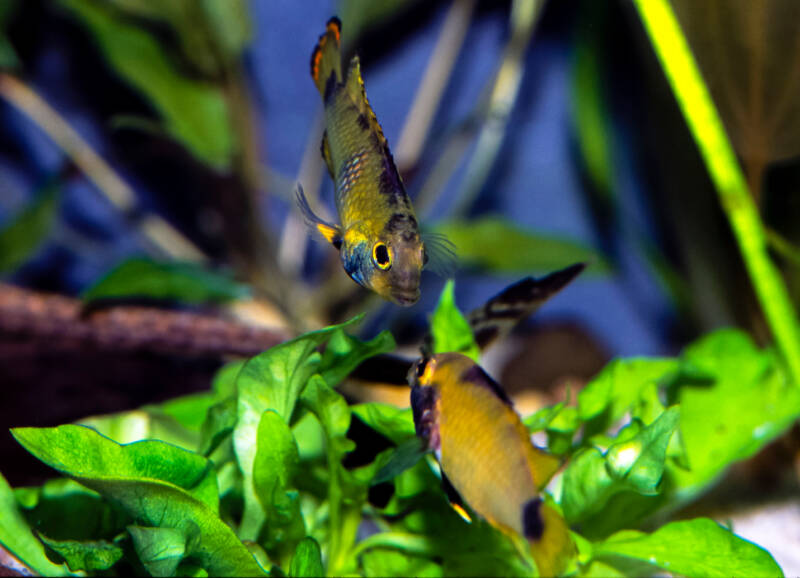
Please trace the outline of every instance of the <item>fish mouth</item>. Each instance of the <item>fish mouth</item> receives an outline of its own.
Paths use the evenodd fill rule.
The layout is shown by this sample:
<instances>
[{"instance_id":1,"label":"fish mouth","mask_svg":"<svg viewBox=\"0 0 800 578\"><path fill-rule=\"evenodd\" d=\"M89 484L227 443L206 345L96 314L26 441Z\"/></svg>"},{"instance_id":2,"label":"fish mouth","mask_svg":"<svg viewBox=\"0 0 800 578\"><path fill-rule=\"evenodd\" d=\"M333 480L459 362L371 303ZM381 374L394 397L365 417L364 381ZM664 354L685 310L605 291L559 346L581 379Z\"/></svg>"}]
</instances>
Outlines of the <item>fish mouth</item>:
<instances>
[{"instance_id":1,"label":"fish mouth","mask_svg":"<svg viewBox=\"0 0 800 578\"><path fill-rule=\"evenodd\" d=\"M391 292L391 300L397 304L406 307L414 305L420 298L420 289L415 289L413 290L395 290Z\"/></svg>"}]
</instances>

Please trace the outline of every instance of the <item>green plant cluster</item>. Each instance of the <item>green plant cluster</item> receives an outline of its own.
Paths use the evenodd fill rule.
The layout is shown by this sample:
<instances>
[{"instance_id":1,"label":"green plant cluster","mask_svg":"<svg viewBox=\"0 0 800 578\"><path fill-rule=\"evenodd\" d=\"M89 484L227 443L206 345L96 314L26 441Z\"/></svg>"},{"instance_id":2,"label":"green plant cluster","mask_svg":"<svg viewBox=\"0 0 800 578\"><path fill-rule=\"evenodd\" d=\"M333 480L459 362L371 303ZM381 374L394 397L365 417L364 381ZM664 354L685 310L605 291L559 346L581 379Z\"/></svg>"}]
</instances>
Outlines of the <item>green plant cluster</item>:
<instances>
[{"instance_id":1,"label":"green plant cluster","mask_svg":"<svg viewBox=\"0 0 800 578\"><path fill-rule=\"evenodd\" d=\"M351 404L334 389L365 358L394 350L394 341L387 331L366 342L346 333L356 320L308 333L243 362L230 364L219 372L210 391L129 412L51 428L16 428L11 433L29 452L64 475L39 487L12 488L0 481L0 543L34 571L47 575L90 574L189 575L362 576L535 575L535 569L507 537L477 518L469 525L448 506L434 460L420 450L410 410L377 403ZM731 463L754 454L800 416L800 396L772 351L758 349L742 331L722 330L688 346L679 358L617 360L611 363L578 394L575 404L558 403L525 419L530 432L545 432L548 449L567 463L550 492L572 528L578 549L569 571L573 576L675 574L713 576L781 574L771 554L710 519L673 520L648 533L639 530L669 519L668 514L709 488ZM447 288L432 320L435 352L456 345L470 351L463 338L464 322ZM386 442L386 449L354 464L352 426L356 420Z\"/></svg>"}]
</instances>

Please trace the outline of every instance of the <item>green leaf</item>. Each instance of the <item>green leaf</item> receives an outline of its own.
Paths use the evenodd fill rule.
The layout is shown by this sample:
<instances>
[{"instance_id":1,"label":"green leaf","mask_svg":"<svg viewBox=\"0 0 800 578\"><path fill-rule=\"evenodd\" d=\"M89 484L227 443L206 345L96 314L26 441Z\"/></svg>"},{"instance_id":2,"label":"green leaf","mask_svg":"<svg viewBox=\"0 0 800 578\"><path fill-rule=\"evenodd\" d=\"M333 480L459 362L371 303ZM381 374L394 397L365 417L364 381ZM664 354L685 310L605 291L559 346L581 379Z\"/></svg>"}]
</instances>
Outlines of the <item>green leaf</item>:
<instances>
[{"instance_id":1,"label":"green leaf","mask_svg":"<svg viewBox=\"0 0 800 578\"><path fill-rule=\"evenodd\" d=\"M128 527L128 531L133 541L134 548L141 562L151 576L162 577L174 576L177 569L186 554L186 548L187 536L181 531L174 528L145 527L132 525ZM195 529L194 536L198 533L200 529Z\"/></svg>"},{"instance_id":2,"label":"green leaf","mask_svg":"<svg viewBox=\"0 0 800 578\"><path fill-rule=\"evenodd\" d=\"M578 394L578 413L580 420L587 423L584 438L606 431L621 418L640 398L644 389L653 384L661 385L675 378L680 368L680 363L674 359L657 359L636 358L616 360L610 363Z\"/></svg>"},{"instance_id":3,"label":"green leaf","mask_svg":"<svg viewBox=\"0 0 800 578\"><path fill-rule=\"evenodd\" d=\"M411 555L399 551L377 548L366 552L362 556L362 565L364 569L364 575L368 577L400 576L430 577L434 578L443 576L443 570L441 566L425 558Z\"/></svg>"},{"instance_id":4,"label":"green leaf","mask_svg":"<svg viewBox=\"0 0 800 578\"><path fill-rule=\"evenodd\" d=\"M83 293L82 298L87 302L99 299L130 297L141 297L176 301L193 304L204 303L221 303L249 296L249 289L218 273L212 272L194 263L170 262L158 262L144 258L132 258L118 265L95 284Z\"/></svg>"},{"instance_id":5,"label":"green leaf","mask_svg":"<svg viewBox=\"0 0 800 578\"><path fill-rule=\"evenodd\" d=\"M376 355L392 351L397 346L390 332L384 331L371 340L366 342L351 336L340 329L333 333L323 353L318 372L332 388L338 385L350 372L367 359Z\"/></svg>"},{"instance_id":6,"label":"green leaf","mask_svg":"<svg viewBox=\"0 0 800 578\"><path fill-rule=\"evenodd\" d=\"M416 436L412 412L411 408L399 408L392 405L380 403L365 403L351 406L351 411L355 414L368 426L398 445Z\"/></svg>"},{"instance_id":7,"label":"green leaf","mask_svg":"<svg viewBox=\"0 0 800 578\"><path fill-rule=\"evenodd\" d=\"M59 540L77 540L81 541L101 539L111 540L124 531L126 526L132 521L126 513L105 501L98 493L83 486L69 478L56 478L46 481L41 487L29 488L17 488L14 493L23 509L24 515L30 525L49 538Z\"/></svg>"},{"instance_id":8,"label":"green leaf","mask_svg":"<svg viewBox=\"0 0 800 578\"><path fill-rule=\"evenodd\" d=\"M319 365L321 356L314 350L330 338L335 331L359 321L360 315L340 325L336 325L303 335L272 348L247 361L237 376L236 383L238 394L238 418L233 434L234 448L239 465L244 477L244 490L245 508L239 534L243 539L256 540L264 520L264 513L256 496L252 481L258 425L264 412L273 409L289 424L291 420L297 397Z\"/></svg>"},{"instance_id":9,"label":"green leaf","mask_svg":"<svg viewBox=\"0 0 800 578\"><path fill-rule=\"evenodd\" d=\"M512 222L497 216L488 216L468 221L454 221L443 223L436 227L436 231L445 235L456 245L460 262L473 267L495 273L528 275L535 271L547 272L563 268L578 261L592 263L588 270L597 273L607 273L608 266L604 258L594 249L574 241L533 232L522 228Z\"/></svg>"},{"instance_id":10,"label":"green leaf","mask_svg":"<svg viewBox=\"0 0 800 578\"><path fill-rule=\"evenodd\" d=\"M253 469L253 479L257 496L266 515L265 536L260 541L268 551L278 546L292 546L306 535L297 491L292 489L292 481L299 462L299 455L297 446L291 430L282 417L273 410L266 410L263 415L258 428L257 449Z\"/></svg>"},{"instance_id":11,"label":"green leaf","mask_svg":"<svg viewBox=\"0 0 800 578\"><path fill-rule=\"evenodd\" d=\"M161 116L169 133L199 159L219 169L227 169L235 152L235 144L226 104L221 89L181 74L173 61L156 39L138 24L117 16L103 4L87 0L61 0L61 5L65 7L89 29L104 57L121 78L148 99Z\"/></svg>"},{"instance_id":12,"label":"green leaf","mask_svg":"<svg viewBox=\"0 0 800 578\"><path fill-rule=\"evenodd\" d=\"M205 458L159 441L147 441L121 446L82 426L67 425L54 428L16 428L11 431L17 440L38 458L96 491L123 509L141 525L174 529L186 536L198 535L188 543L187 557L191 557L212 575L265 575L263 570L233 532L218 516L216 477Z\"/></svg>"},{"instance_id":13,"label":"green leaf","mask_svg":"<svg viewBox=\"0 0 800 578\"><path fill-rule=\"evenodd\" d=\"M196 449L198 442L198 434L183 427L171 417L164 415L155 408L149 411L142 409L114 414L84 418L77 423L90 428L120 444L127 444L148 439L157 439L190 450Z\"/></svg>"},{"instance_id":14,"label":"green leaf","mask_svg":"<svg viewBox=\"0 0 800 578\"><path fill-rule=\"evenodd\" d=\"M561 505L565 516L570 523L579 522L601 511L613 495L626 490L631 490L641 494L652 495L657 493L657 487L663 475L667 446L679 420L678 408L670 408L655 421L632 436L623 431L618 436L620 440L611 446L604 457L597 448L589 448L578 453L572 460L564 473Z\"/></svg>"},{"instance_id":15,"label":"green leaf","mask_svg":"<svg viewBox=\"0 0 800 578\"><path fill-rule=\"evenodd\" d=\"M606 457L610 474L618 481L624 481L633 489L640 493L648 495L657 493L656 489L662 477L668 444L678 424L680 413L678 407L672 407L667 410L655 421L629 440L616 443L609 448Z\"/></svg>"},{"instance_id":16,"label":"green leaf","mask_svg":"<svg viewBox=\"0 0 800 578\"><path fill-rule=\"evenodd\" d=\"M800 389L790 383L771 351L759 351L745 333L733 330L722 330L703 338L688 348L683 355L684 364L690 366L694 373L707 376L702 380L696 378L680 382L673 393L681 407L680 428L689 469L673 468L671 472L679 488L680 499L685 500L695 495L720 475L731 463L748 458L785 431L800 415Z\"/></svg>"},{"instance_id":17,"label":"green leaf","mask_svg":"<svg viewBox=\"0 0 800 578\"><path fill-rule=\"evenodd\" d=\"M547 429L559 413L564 409L566 404L564 402L560 402L550 407L544 407L533 414L523 419L523 422L530 432L533 433Z\"/></svg>"},{"instance_id":18,"label":"green leaf","mask_svg":"<svg viewBox=\"0 0 800 578\"><path fill-rule=\"evenodd\" d=\"M672 522L649 534L628 530L621 531L602 542L594 545L595 557L602 560L611 559L618 556L648 562L673 574L691 576L721 577L738 576L783 576L782 571L770 554L760 547L737 536L710 519L700 518L692 520Z\"/></svg>"},{"instance_id":19,"label":"green leaf","mask_svg":"<svg viewBox=\"0 0 800 578\"><path fill-rule=\"evenodd\" d=\"M377 472L372 482L373 486L393 479L414 466L421 460L428 451L419 438L410 438L403 442L396 448L387 452L388 457Z\"/></svg>"},{"instance_id":20,"label":"green leaf","mask_svg":"<svg viewBox=\"0 0 800 578\"><path fill-rule=\"evenodd\" d=\"M321 552L319 545L312 537L305 537L299 543L292 558L289 570L289 576L296 578L313 578L325 575L324 567L322 563Z\"/></svg>"},{"instance_id":21,"label":"green leaf","mask_svg":"<svg viewBox=\"0 0 800 578\"><path fill-rule=\"evenodd\" d=\"M28 524L18 508L14 493L4 477L0 474L0 544L23 563L34 571L45 576L64 576L70 574L64 565L57 565L51 562L46 555L42 543L34 537Z\"/></svg>"},{"instance_id":22,"label":"green leaf","mask_svg":"<svg viewBox=\"0 0 800 578\"><path fill-rule=\"evenodd\" d=\"M237 419L238 401L235 396L231 396L210 407L206 413L206 417L201 429L201 441L199 450L203 455L208 456L220 445L225 438L232 434L236 424Z\"/></svg>"},{"instance_id":23,"label":"green leaf","mask_svg":"<svg viewBox=\"0 0 800 578\"><path fill-rule=\"evenodd\" d=\"M433 340L433 353L457 352L466 355L478 363L480 355L480 349L476 343L469 323L456 306L454 295L454 280L448 280L440 296L439 301L431 319L431 333Z\"/></svg>"},{"instance_id":24,"label":"green leaf","mask_svg":"<svg viewBox=\"0 0 800 578\"><path fill-rule=\"evenodd\" d=\"M334 575L343 574L352 562L352 548L355 543L356 535L361 518L361 508L366 499L367 485L375 472L370 471L366 479L359 479L357 472L350 472L344 469L342 462L345 454L354 448L354 443L346 437L350 425L351 415L350 408L343 397L327 385L324 379L318 375L313 375L301 395L304 406L316 416L323 428L325 435L327 460L329 473L328 498L330 543L328 553L328 573Z\"/></svg>"},{"instance_id":25,"label":"green leaf","mask_svg":"<svg viewBox=\"0 0 800 578\"><path fill-rule=\"evenodd\" d=\"M50 186L45 189L32 203L25 208L0 230L0 273L9 272L15 269L33 255L45 240L53 225L57 212L59 195L56 187Z\"/></svg>"},{"instance_id":26,"label":"green leaf","mask_svg":"<svg viewBox=\"0 0 800 578\"><path fill-rule=\"evenodd\" d=\"M91 541L61 540L55 540L39 534L40 540L66 562L67 566L74 572L81 571L91 572L108 570L123 557L123 549L117 544L103 540Z\"/></svg>"}]
</instances>

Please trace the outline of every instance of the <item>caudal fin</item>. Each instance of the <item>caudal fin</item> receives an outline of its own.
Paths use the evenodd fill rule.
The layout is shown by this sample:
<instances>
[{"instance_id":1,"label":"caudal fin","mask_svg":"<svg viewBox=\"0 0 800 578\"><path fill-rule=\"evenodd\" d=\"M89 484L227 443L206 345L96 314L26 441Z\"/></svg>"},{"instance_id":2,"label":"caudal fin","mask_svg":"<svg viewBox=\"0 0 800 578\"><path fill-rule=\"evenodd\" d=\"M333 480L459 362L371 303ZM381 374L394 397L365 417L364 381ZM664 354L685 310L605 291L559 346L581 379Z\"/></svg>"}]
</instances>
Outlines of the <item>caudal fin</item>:
<instances>
[{"instance_id":1,"label":"caudal fin","mask_svg":"<svg viewBox=\"0 0 800 578\"><path fill-rule=\"evenodd\" d=\"M541 498L536 498L529 501L523 509L523 527L525 536L530 544L532 554L537 566L540 576L545 577L557 576L563 573L575 549L575 545L570 537L566 521L552 506L545 504Z\"/></svg>"},{"instance_id":2,"label":"caudal fin","mask_svg":"<svg viewBox=\"0 0 800 578\"><path fill-rule=\"evenodd\" d=\"M327 23L325 33L320 36L311 58L311 75L320 93L324 98L329 85L334 86L342 81L340 48L341 22L335 15Z\"/></svg>"}]
</instances>

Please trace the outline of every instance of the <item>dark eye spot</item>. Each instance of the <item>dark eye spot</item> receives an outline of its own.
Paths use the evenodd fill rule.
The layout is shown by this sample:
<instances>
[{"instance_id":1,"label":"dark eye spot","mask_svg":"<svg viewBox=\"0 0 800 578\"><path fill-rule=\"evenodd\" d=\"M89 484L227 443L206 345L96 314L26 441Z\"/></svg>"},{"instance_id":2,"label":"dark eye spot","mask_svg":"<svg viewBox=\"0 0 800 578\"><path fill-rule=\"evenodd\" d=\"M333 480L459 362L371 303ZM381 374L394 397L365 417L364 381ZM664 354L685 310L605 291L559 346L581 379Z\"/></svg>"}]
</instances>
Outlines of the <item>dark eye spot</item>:
<instances>
[{"instance_id":1,"label":"dark eye spot","mask_svg":"<svg viewBox=\"0 0 800 578\"><path fill-rule=\"evenodd\" d=\"M389 253L388 247L384 243L380 242L374 246L373 251L373 258L376 265L382 269L388 269L391 265L391 257Z\"/></svg>"}]
</instances>

